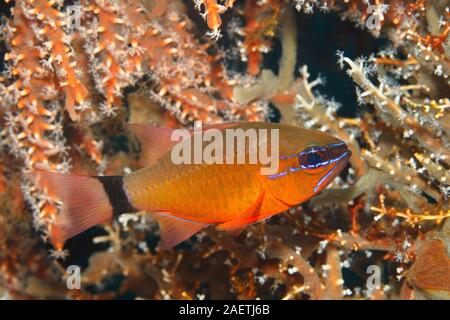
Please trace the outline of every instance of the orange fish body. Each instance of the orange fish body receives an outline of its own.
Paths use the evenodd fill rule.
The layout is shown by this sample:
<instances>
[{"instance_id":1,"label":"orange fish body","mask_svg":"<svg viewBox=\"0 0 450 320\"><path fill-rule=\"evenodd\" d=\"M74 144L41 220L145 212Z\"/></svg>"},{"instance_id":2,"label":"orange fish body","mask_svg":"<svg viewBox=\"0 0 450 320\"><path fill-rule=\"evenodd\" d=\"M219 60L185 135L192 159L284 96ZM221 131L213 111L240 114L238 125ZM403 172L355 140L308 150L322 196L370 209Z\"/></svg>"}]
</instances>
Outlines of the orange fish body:
<instances>
[{"instance_id":1,"label":"orange fish body","mask_svg":"<svg viewBox=\"0 0 450 320\"><path fill-rule=\"evenodd\" d=\"M266 219L306 200L319 192L335 178L344 167L350 156L347 146L341 141L325 133L272 123L236 123L234 124L211 126L225 135L226 130L277 130L279 163L276 171L269 174L262 174L261 168L265 166L261 163L223 164L219 163L175 164L172 157L173 142L159 142L166 147L155 147L155 140L167 140L171 131L139 125L131 126L131 130L141 139L143 148L143 160L150 154L149 165L124 177L108 177L86 178L86 188L90 188L90 196L101 199L96 206L102 203L105 207L82 211L92 214L97 211L98 220L91 220L99 223L109 219L114 215L131 211L147 211L159 222L161 233L160 248L170 248L211 224L216 225L218 229L237 233L249 224ZM54 240L62 241L87 228L86 223L81 229L72 227L80 214L70 209L70 203L80 203L67 196L68 192L58 192L64 207L60 218L56 220L53 236ZM70 177L71 175L38 172L34 174L40 184L50 190L63 190L64 184L55 180L64 180L61 176ZM78 182L78 191L74 190L73 194L83 194L83 188ZM210 142L201 141L202 151ZM245 152L245 160L249 159L250 147ZM265 143L270 146L272 136L269 136ZM105 198L109 199L110 207L104 204ZM194 148L190 158L194 158ZM98 214L99 210L105 214ZM194 139L194 133L190 139Z\"/></svg>"}]
</instances>

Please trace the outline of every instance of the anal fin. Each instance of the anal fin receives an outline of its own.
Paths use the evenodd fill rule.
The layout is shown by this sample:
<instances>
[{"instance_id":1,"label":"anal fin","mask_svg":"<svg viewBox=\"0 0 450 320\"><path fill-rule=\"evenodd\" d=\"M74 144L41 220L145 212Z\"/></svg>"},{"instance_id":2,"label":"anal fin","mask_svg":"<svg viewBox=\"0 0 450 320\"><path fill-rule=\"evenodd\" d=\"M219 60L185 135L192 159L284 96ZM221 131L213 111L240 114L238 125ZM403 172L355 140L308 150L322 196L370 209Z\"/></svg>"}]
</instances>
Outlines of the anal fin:
<instances>
[{"instance_id":1,"label":"anal fin","mask_svg":"<svg viewBox=\"0 0 450 320\"><path fill-rule=\"evenodd\" d=\"M161 250L167 250L172 248L182 242L188 239L195 234L209 225L206 223L197 222L180 218L174 216L169 213L154 212L149 214L159 223L160 229L160 242L158 248Z\"/></svg>"}]
</instances>

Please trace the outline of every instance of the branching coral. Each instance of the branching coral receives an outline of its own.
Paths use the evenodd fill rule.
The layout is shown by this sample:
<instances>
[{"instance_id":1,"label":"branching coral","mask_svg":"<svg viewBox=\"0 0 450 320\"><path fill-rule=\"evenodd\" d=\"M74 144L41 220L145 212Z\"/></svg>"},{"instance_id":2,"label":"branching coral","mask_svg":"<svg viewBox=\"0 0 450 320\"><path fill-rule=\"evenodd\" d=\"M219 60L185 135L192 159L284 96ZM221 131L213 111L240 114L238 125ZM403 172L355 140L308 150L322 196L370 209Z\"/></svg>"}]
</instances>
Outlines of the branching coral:
<instances>
[{"instance_id":1,"label":"branching coral","mask_svg":"<svg viewBox=\"0 0 450 320\"><path fill-rule=\"evenodd\" d=\"M139 297L152 299L255 298L297 299L388 298L436 298L449 297L448 273L450 250L448 197L449 193L449 10L444 1L295 1L186 1L83 0L73 8L63 1L17 0L2 29L6 63L0 78L0 293L8 297L33 298L67 297L72 299ZM316 198L281 215L249 227L237 238L208 229L170 252L157 251L158 227L144 212L126 215L49 251L47 241L52 239L52 223L60 205L21 176L30 168L93 174L120 174L138 168L138 149L134 140L123 131L124 123L137 121L175 127L190 126L192 122L265 121L273 117L270 108L280 112L280 122L327 131L345 141L354 154L347 170ZM314 79L308 66L297 66L303 43L297 43L298 32L315 32L297 29L297 21L315 12L334 12L377 37L385 37L390 45L368 57L353 58L349 52L337 52L337 62L344 76L354 81L358 112L353 119L339 114L340 103L322 93L322 77ZM82 260L81 290L67 289L65 266L78 262ZM278 67L269 69L263 60L279 38L282 52ZM384 281L373 287L368 281L368 266L387 271ZM217 40L222 30L239 41L212 40L203 36L205 28ZM237 52L243 68L228 64L228 52ZM86 252L70 250L76 241L87 241ZM191 20L198 9L206 20L206 27ZM233 18L221 22L225 13ZM239 26L234 18L244 21Z\"/></svg>"}]
</instances>

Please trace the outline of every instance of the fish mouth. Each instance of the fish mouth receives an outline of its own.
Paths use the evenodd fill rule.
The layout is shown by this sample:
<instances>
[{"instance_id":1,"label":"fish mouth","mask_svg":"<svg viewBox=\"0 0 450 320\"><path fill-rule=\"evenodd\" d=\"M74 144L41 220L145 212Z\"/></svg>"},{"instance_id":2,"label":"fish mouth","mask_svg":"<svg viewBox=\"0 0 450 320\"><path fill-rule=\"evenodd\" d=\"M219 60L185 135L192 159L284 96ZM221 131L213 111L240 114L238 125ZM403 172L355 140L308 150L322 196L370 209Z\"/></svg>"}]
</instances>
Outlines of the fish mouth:
<instances>
[{"instance_id":1,"label":"fish mouth","mask_svg":"<svg viewBox=\"0 0 450 320\"><path fill-rule=\"evenodd\" d=\"M314 189L314 193L315 192L319 191L329 184L331 181L335 179L344 168L347 164L352 154L348 147L343 141L339 143L331 144L327 146L329 151L331 160L330 159L330 164L334 163L333 167L330 170L318 183Z\"/></svg>"}]
</instances>

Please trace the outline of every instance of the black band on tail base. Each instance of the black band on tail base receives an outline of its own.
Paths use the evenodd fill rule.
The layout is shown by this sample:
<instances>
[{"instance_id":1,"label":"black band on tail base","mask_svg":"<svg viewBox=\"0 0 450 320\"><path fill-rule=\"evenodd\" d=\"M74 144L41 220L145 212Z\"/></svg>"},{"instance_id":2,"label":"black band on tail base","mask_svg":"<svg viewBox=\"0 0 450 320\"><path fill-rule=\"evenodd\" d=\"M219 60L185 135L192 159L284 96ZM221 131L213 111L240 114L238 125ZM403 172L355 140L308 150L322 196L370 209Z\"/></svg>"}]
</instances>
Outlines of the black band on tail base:
<instances>
[{"instance_id":1,"label":"black band on tail base","mask_svg":"<svg viewBox=\"0 0 450 320\"><path fill-rule=\"evenodd\" d=\"M94 178L96 178L101 182L108 197L111 205L113 208L113 217L124 213L134 212L139 211L132 206L123 188L123 176L98 176Z\"/></svg>"}]
</instances>

